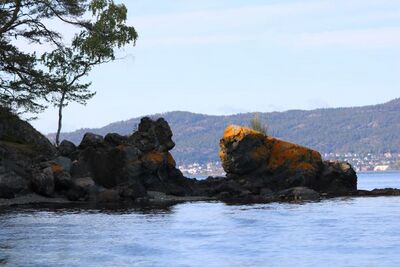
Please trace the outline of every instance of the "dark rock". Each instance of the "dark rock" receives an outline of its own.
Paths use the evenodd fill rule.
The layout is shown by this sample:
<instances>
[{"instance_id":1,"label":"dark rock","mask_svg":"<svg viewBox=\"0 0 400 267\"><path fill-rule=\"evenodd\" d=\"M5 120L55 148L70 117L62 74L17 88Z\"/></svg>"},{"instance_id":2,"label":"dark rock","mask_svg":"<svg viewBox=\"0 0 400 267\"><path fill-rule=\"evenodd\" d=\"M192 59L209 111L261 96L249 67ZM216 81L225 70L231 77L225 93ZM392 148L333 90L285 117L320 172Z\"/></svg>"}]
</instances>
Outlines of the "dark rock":
<instances>
[{"instance_id":1,"label":"dark rock","mask_svg":"<svg viewBox=\"0 0 400 267\"><path fill-rule=\"evenodd\" d=\"M76 160L72 162L71 166L71 170L70 172L72 177L75 178L81 178L91 176L91 173L88 164L82 160Z\"/></svg>"},{"instance_id":2,"label":"dark rock","mask_svg":"<svg viewBox=\"0 0 400 267\"><path fill-rule=\"evenodd\" d=\"M54 193L55 187L53 171L52 170L50 166L42 171L38 172L32 177L31 184L33 191L41 195L46 196L52 196Z\"/></svg>"},{"instance_id":3,"label":"dark rock","mask_svg":"<svg viewBox=\"0 0 400 267\"><path fill-rule=\"evenodd\" d=\"M341 195L347 194L350 192L357 190L357 177L356 173L350 164L346 162L328 161L323 163L324 165L322 173L318 182L318 191L332 194Z\"/></svg>"},{"instance_id":4,"label":"dark rock","mask_svg":"<svg viewBox=\"0 0 400 267\"><path fill-rule=\"evenodd\" d=\"M0 107L0 142L8 144L10 149L12 149L14 145L22 149L25 145L25 149L33 151L32 159L37 159L42 160L51 159L56 153L56 148L52 145L48 139L36 130L27 122L22 120L3 107Z\"/></svg>"},{"instance_id":5,"label":"dark rock","mask_svg":"<svg viewBox=\"0 0 400 267\"><path fill-rule=\"evenodd\" d=\"M67 140L63 140L60 144L58 148L58 150L61 156L68 157L73 153L75 152L77 148L74 143L71 142Z\"/></svg>"},{"instance_id":6,"label":"dark rock","mask_svg":"<svg viewBox=\"0 0 400 267\"><path fill-rule=\"evenodd\" d=\"M54 173L54 177L55 189L57 191L67 191L73 187L73 181L72 181L70 173L66 171L62 171Z\"/></svg>"},{"instance_id":7,"label":"dark rock","mask_svg":"<svg viewBox=\"0 0 400 267\"><path fill-rule=\"evenodd\" d=\"M96 147L103 146L104 142L103 136L92 133L86 133L83 138L79 146L80 149L84 149L88 147Z\"/></svg>"},{"instance_id":8,"label":"dark rock","mask_svg":"<svg viewBox=\"0 0 400 267\"><path fill-rule=\"evenodd\" d=\"M263 196L272 196L274 194L272 190L268 188L263 188L262 190L261 188L260 195Z\"/></svg>"},{"instance_id":9,"label":"dark rock","mask_svg":"<svg viewBox=\"0 0 400 267\"><path fill-rule=\"evenodd\" d=\"M192 190L186 179L176 167L176 163L169 151L175 146L172 140L172 132L167 122L163 119L159 119L155 121L145 117L140 123L138 131L128 137L124 137L114 134L107 135L103 143L100 137L96 138L91 134L87 134L78 149L79 153L75 155L77 160L72 163L71 174L73 178L89 176L93 177L95 183L108 189L112 189L116 187L128 185L139 180L146 190L154 190L174 195L182 196L190 194Z\"/></svg>"},{"instance_id":10,"label":"dark rock","mask_svg":"<svg viewBox=\"0 0 400 267\"><path fill-rule=\"evenodd\" d=\"M86 177L84 178L79 178L74 180L72 188L67 192L67 198L72 201L79 201L77 200L83 201L96 200L97 188L95 183L91 177Z\"/></svg>"},{"instance_id":11,"label":"dark rock","mask_svg":"<svg viewBox=\"0 0 400 267\"><path fill-rule=\"evenodd\" d=\"M102 203L114 203L119 201L120 199L119 193L117 190L107 189L106 190L99 192L97 196L97 202Z\"/></svg>"},{"instance_id":12,"label":"dark rock","mask_svg":"<svg viewBox=\"0 0 400 267\"><path fill-rule=\"evenodd\" d=\"M14 198L16 194L25 190L28 188L28 184L27 180L16 174L12 171L6 171L4 167L0 167L0 198Z\"/></svg>"},{"instance_id":13,"label":"dark rock","mask_svg":"<svg viewBox=\"0 0 400 267\"><path fill-rule=\"evenodd\" d=\"M133 146L127 146L119 148L125 153L125 157L126 161L131 162L129 163L136 162L142 156L142 152L140 150Z\"/></svg>"},{"instance_id":14,"label":"dark rock","mask_svg":"<svg viewBox=\"0 0 400 267\"><path fill-rule=\"evenodd\" d=\"M296 188L292 188L281 191L276 194L278 198L278 199L286 201L305 201L318 200L320 197L319 193L311 189L304 187L294 187Z\"/></svg>"},{"instance_id":15,"label":"dark rock","mask_svg":"<svg viewBox=\"0 0 400 267\"><path fill-rule=\"evenodd\" d=\"M128 143L128 138L127 136L123 136L117 133L109 133L104 137L104 141L114 146L116 146L126 144Z\"/></svg>"},{"instance_id":16,"label":"dark rock","mask_svg":"<svg viewBox=\"0 0 400 267\"><path fill-rule=\"evenodd\" d=\"M166 152L172 149L176 145L172 140L172 132L168 124L165 120L161 118L155 121L147 117L142 118L138 128L138 131L132 134L129 138L129 142L130 142L143 152L149 152L153 150L161 152Z\"/></svg>"},{"instance_id":17,"label":"dark rock","mask_svg":"<svg viewBox=\"0 0 400 267\"><path fill-rule=\"evenodd\" d=\"M100 147L96 148L92 147L88 147L81 152L79 161L80 171L83 172L85 171L90 173L96 183L104 187L108 188L112 188L120 184L127 182L129 177L126 176L126 170L125 165L129 163L125 159L125 154L120 148L116 147Z\"/></svg>"},{"instance_id":18,"label":"dark rock","mask_svg":"<svg viewBox=\"0 0 400 267\"><path fill-rule=\"evenodd\" d=\"M227 192L231 195L239 195L246 190L242 187L236 182L232 180L230 180L223 183L219 184L221 185L216 186L215 191L216 193Z\"/></svg>"},{"instance_id":19,"label":"dark rock","mask_svg":"<svg viewBox=\"0 0 400 267\"><path fill-rule=\"evenodd\" d=\"M384 189L375 189L371 191L370 190L370 195L375 196L400 196L400 189L390 188L386 188Z\"/></svg>"},{"instance_id":20,"label":"dark rock","mask_svg":"<svg viewBox=\"0 0 400 267\"><path fill-rule=\"evenodd\" d=\"M145 197L147 194L145 187L139 182L137 180L136 182L132 182L129 186L120 187L119 189L119 193L122 198L129 199L133 200L141 197Z\"/></svg>"}]
</instances>

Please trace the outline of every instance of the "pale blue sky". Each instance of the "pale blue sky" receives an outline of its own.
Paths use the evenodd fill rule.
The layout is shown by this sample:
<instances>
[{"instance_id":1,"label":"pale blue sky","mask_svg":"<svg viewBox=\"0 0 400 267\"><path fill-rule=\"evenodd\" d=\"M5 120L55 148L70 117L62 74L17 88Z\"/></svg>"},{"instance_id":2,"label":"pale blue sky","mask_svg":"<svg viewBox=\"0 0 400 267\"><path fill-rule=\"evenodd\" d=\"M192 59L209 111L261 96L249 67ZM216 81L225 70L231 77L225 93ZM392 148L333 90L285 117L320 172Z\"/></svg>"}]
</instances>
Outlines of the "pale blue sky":
<instances>
[{"instance_id":1,"label":"pale blue sky","mask_svg":"<svg viewBox=\"0 0 400 267\"><path fill-rule=\"evenodd\" d=\"M228 114L253 111L281 111L291 109L310 109L324 107L354 106L381 103L400 96L400 0L335 0L327 1L289 0L150 0L123 1L129 9L129 22L135 26L140 36L136 47L129 47L118 53L124 59L96 68L89 77L93 82L92 89L98 93L86 107L75 105L66 107L64 117L64 131L85 127L99 127L111 122L149 114L178 110L210 114ZM33 123L42 132L53 132L56 128L57 113L51 108Z\"/></svg>"}]
</instances>

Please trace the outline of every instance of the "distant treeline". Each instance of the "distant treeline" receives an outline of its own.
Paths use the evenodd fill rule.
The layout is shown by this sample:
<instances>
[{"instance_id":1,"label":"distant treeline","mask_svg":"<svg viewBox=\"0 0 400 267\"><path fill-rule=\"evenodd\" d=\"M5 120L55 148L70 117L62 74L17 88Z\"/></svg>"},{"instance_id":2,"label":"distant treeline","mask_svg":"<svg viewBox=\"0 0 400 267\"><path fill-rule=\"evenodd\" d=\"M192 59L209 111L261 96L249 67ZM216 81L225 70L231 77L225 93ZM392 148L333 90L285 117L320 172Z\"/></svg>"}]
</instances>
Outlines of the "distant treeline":
<instances>
[{"instance_id":1,"label":"distant treeline","mask_svg":"<svg viewBox=\"0 0 400 267\"><path fill-rule=\"evenodd\" d=\"M400 152L400 98L384 104L371 106L348 108L320 109L309 111L295 110L284 112L256 113L260 120L268 125L268 134L313 148L325 153L335 152L340 153L350 152L355 153L369 153ZM230 124L248 125L256 114L250 113L227 116L213 116L183 112L169 112L169 113L153 115L157 117L162 116L169 122L174 133L174 139L177 145L173 152L177 161L183 163L197 162L202 163L218 160L219 140L226 126ZM105 135L109 132L115 132L123 134L131 133L136 127L141 118L135 118L130 120L114 123L99 129L84 129L69 133L63 133L62 137L78 143L85 132L89 131Z\"/></svg>"}]
</instances>

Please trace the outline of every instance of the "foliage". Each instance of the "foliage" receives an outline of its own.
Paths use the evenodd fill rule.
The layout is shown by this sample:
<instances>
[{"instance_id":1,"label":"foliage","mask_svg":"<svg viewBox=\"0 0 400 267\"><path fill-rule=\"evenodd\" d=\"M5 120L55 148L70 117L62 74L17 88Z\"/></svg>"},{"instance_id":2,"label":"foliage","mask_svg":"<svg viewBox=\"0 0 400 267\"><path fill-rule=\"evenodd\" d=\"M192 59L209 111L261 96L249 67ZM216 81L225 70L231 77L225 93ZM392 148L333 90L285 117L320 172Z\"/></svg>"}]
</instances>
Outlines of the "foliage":
<instances>
[{"instance_id":1,"label":"foliage","mask_svg":"<svg viewBox=\"0 0 400 267\"><path fill-rule=\"evenodd\" d=\"M70 101L76 101L83 104L94 95L88 89L90 83L78 84L79 80L88 74L93 66L115 59L114 50L136 40L137 34L135 28L125 25L127 10L123 4L116 4L111 0L34 0L2 0L0 4L0 105L11 109L32 112L41 112L45 107L45 101L49 101L58 106L62 107ZM51 46L55 50L41 55L24 51L14 44L18 41L25 41L35 44ZM71 40L65 40L61 33L50 26L55 20L74 27L77 33ZM60 104L61 96L64 92L65 96L64 102ZM58 92L58 97L54 95Z\"/></svg>"},{"instance_id":2,"label":"foliage","mask_svg":"<svg viewBox=\"0 0 400 267\"><path fill-rule=\"evenodd\" d=\"M262 122L258 113L256 113L252 119L250 121L250 128L256 131L263 133L263 134L267 135L267 129L268 129L266 124L262 123Z\"/></svg>"}]
</instances>

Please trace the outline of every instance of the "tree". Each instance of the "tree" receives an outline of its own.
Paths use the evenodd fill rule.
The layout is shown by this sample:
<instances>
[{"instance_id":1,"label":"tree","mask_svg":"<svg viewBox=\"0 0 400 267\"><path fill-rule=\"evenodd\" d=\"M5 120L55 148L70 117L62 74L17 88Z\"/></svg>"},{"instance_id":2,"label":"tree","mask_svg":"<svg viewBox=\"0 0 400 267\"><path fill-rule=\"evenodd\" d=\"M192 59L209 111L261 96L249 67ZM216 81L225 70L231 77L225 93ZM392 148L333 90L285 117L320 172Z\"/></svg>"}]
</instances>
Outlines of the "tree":
<instances>
[{"instance_id":1,"label":"tree","mask_svg":"<svg viewBox=\"0 0 400 267\"><path fill-rule=\"evenodd\" d=\"M50 90L52 97L48 100L58 108L58 125L56 137L56 145L59 146L59 139L62 126L62 111L70 101L84 104L96 94L89 90L90 83L79 83L83 77L87 76L94 66L108 62L115 59L114 50L123 46L131 42L135 43L138 36L134 28L125 25L127 11L124 5L117 5L110 1L99 0L90 2L89 10L95 18L94 22L85 22L85 29L83 30L74 37L71 47L61 46L49 53L45 53L42 57L43 64L48 68L48 73L52 76Z\"/></svg>"},{"instance_id":2,"label":"tree","mask_svg":"<svg viewBox=\"0 0 400 267\"><path fill-rule=\"evenodd\" d=\"M258 113L257 112L252 120L251 118L250 124L250 128L252 128L252 129L260 132L266 135L268 131L268 128L266 124L263 124L260 118Z\"/></svg>"},{"instance_id":3,"label":"tree","mask_svg":"<svg viewBox=\"0 0 400 267\"><path fill-rule=\"evenodd\" d=\"M61 35L47 26L44 21L59 17L68 17L72 19L80 17L83 15L86 9L83 1L64 1L2 0L0 3L0 105L8 108L14 111L21 110L35 113L43 110L45 106L42 100L46 96L49 83L49 77L40 67L38 63L38 56L34 53L29 53L22 50L15 45L15 41L25 40L31 43L40 44L50 43L56 45L60 44L62 40Z\"/></svg>"},{"instance_id":4,"label":"tree","mask_svg":"<svg viewBox=\"0 0 400 267\"><path fill-rule=\"evenodd\" d=\"M78 83L81 78L87 75L94 66L114 59L114 49L135 41L138 37L135 29L125 24L127 11L125 6L116 4L111 0L1 0L0 5L0 105L17 111L38 113L46 107L46 101L61 103L61 108L69 101L88 100L90 95L88 90L89 83L83 84ZM55 51L42 55L24 51L15 45L15 41L24 40L35 44L50 45ZM78 33L70 40L65 40L60 32L52 29L51 24L55 20L74 27ZM61 93L60 101L56 101L54 97L55 93ZM65 96L61 102L63 91ZM50 63L53 58L56 63ZM65 73L69 69L71 73Z\"/></svg>"}]
</instances>

